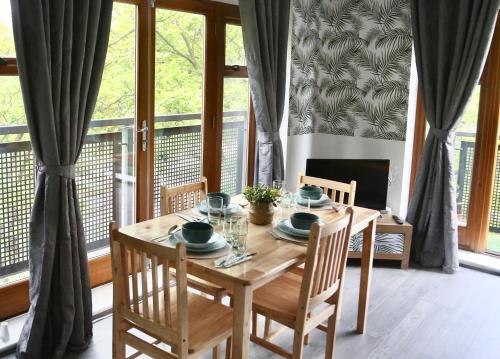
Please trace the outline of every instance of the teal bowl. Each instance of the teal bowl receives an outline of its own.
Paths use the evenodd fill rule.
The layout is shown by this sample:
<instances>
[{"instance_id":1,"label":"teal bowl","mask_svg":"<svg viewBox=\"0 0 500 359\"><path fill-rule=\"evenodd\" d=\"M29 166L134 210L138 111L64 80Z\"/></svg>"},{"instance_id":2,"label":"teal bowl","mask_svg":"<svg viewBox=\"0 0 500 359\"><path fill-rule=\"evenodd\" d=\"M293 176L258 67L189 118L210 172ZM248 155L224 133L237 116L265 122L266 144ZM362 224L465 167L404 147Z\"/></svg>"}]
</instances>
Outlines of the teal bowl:
<instances>
[{"instance_id":1,"label":"teal bowl","mask_svg":"<svg viewBox=\"0 0 500 359\"><path fill-rule=\"evenodd\" d=\"M321 187L311 186L305 186L299 189L299 195L304 198L309 198L312 200L319 200L321 197L323 193L323 189Z\"/></svg>"},{"instance_id":2,"label":"teal bowl","mask_svg":"<svg viewBox=\"0 0 500 359\"><path fill-rule=\"evenodd\" d=\"M316 215L311 213L303 212L299 212L292 214L290 218L291 223L294 228L302 230L310 230L312 224L318 221L319 221L319 217Z\"/></svg>"},{"instance_id":3,"label":"teal bowl","mask_svg":"<svg viewBox=\"0 0 500 359\"><path fill-rule=\"evenodd\" d=\"M207 200L209 200L211 196L212 197L221 197L223 200L223 206L227 207L230 203L231 197L230 195L222 192L209 192L207 195Z\"/></svg>"},{"instance_id":4,"label":"teal bowl","mask_svg":"<svg viewBox=\"0 0 500 359\"><path fill-rule=\"evenodd\" d=\"M205 243L209 241L213 234L213 228L210 224L202 222L189 222L182 225L182 233L183 237L187 242L194 243Z\"/></svg>"}]
</instances>

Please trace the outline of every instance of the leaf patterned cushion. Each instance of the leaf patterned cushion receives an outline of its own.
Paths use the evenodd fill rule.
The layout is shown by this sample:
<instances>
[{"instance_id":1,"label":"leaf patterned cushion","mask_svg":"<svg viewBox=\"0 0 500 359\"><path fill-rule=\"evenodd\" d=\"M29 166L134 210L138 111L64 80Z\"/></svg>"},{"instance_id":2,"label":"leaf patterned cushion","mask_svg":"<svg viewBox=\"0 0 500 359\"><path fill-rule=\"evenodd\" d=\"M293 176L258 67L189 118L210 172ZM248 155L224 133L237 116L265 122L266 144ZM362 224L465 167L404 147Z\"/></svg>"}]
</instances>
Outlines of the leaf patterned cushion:
<instances>
[{"instance_id":1,"label":"leaf patterned cushion","mask_svg":"<svg viewBox=\"0 0 500 359\"><path fill-rule=\"evenodd\" d=\"M374 247L375 253L403 254L404 242L404 234L400 233L376 233ZM349 245L349 251L357 252L362 250L363 237L363 233L361 232L351 237Z\"/></svg>"}]
</instances>

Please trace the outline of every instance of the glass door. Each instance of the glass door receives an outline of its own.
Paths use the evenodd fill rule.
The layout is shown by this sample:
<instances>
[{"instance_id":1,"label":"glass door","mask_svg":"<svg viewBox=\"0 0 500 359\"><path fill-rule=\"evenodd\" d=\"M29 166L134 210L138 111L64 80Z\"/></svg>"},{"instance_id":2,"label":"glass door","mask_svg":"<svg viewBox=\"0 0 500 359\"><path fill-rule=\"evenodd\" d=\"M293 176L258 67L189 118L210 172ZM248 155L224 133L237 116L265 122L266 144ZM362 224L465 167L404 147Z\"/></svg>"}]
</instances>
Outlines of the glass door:
<instances>
[{"instance_id":1,"label":"glass door","mask_svg":"<svg viewBox=\"0 0 500 359\"><path fill-rule=\"evenodd\" d=\"M202 174L204 109L205 59L206 16L202 14L159 7L157 3L155 12L154 93L154 195L153 205L154 217L159 215L160 186L176 186L199 181Z\"/></svg>"},{"instance_id":2,"label":"glass door","mask_svg":"<svg viewBox=\"0 0 500 359\"><path fill-rule=\"evenodd\" d=\"M479 102L480 98L481 86L478 84L474 90L470 100L464 112L463 117L456 130L455 145L455 161L454 166L457 183L457 209L458 219L461 226L466 226L469 212L469 208L474 159L479 108Z\"/></svg>"},{"instance_id":3,"label":"glass door","mask_svg":"<svg viewBox=\"0 0 500 359\"><path fill-rule=\"evenodd\" d=\"M177 2L157 0L154 7L153 36L154 49L153 53L152 90L154 98L154 112L149 127L154 129L152 152L153 182L151 216L159 216L160 186L170 187L199 181L201 176L207 177L209 190L214 191L222 190L232 195L240 193L247 182L249 150L249 89L238 7L210 2L191 1Z\"/></svg>"},{"instance_id":4,"label":"glass door","mask_svg":"<svg viewBox=\"0 0 500 359\"><path fill-rule=\"evenodd\" d=\"M495 254L500 255L500 135L497 140L497 150L495 170L492 201L490 213L489 228L488 237L487 239L486 250ZM497 126L500 127L500 124Z\"/></svg>"}]
</instances>

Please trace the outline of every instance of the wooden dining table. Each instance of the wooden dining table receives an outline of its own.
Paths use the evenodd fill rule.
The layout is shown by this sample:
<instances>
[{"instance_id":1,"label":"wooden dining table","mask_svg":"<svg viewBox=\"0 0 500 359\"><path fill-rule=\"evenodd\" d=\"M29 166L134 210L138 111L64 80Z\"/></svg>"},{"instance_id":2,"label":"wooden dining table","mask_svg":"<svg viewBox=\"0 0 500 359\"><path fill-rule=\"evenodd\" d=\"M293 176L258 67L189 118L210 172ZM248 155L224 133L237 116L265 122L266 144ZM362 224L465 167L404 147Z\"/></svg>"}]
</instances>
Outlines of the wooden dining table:
<instances>
[{"instance_id":1,"label":"wooden dining table","mask_svg":"<svg viewBox=\"0 0 500 359\"><path fill-rule=\"evenodd\" d=\"M188 273L223 287L232 292L233 298L233 334L232 347L233 359L249 358L250 329L252 298L253 291L304 262L307 247L284 240L277 240L270 235L271 225L257 225L249 224L247 240L247 251L255 254L251 260L226 269L214 267L214 259L188 259ZM351 235L363 231L363 243L361 257L361 269L358 306L357 332L361 334L365 332L366 328L371 272L372 268L374 239L377 219L380 215L378 211L360 207L354 207L353 225ZM121 228L119 232L144 240L151 240L166 233L174 225L180 225L186 222L174 214L170 214ZM331 221L341 216L342 212L319 210L314 212L324 221ZM240 196L232 197L232 202L240 204L246 201Z\"/></svg>"}]
</instances>

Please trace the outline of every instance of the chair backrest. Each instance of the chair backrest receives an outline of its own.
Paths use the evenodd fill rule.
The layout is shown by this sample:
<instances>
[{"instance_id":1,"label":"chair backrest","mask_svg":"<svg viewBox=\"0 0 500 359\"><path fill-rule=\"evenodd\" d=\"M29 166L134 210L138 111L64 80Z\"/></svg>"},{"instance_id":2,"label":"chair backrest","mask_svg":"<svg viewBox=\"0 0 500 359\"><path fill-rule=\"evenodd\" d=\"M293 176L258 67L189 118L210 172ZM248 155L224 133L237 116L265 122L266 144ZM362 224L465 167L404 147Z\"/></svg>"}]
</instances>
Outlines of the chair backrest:
<instances>
[{"instance_id":1,"label":"chair backrest","mask_svg":"<svg viewBox=\"0 0 500 359\"><path fill-rule=\"evenodd\" d=\"M119 232L116 222L111 222L110 230L113 284L113 314L119 316L120 320L125 320L133 326L146 332L176 347L178 357L183 358L188 356L188 310L187 287L186 249L184 244L178 243L176 248L170 248L156 243L135 238ZM176 296L171 298L170 283L170 268L175 268ZM149 278L148 274L148 267L152 268ZM131 334L125 333L124 335L131 336Z\"/></svg>"},{"instance_id":2,"label":"chair backrest","mask_svg":"<svg viewBox=\"0 0 500 359\"><path fill-rule=\"evenodd\" d=\"M350 206L354 205L355 196L356 188L356 181L352 181L348 184L346 183L323 179L315 177L306 176L299 172L298 179L297 190L301 187L305 185L312 185L322 187L325 194L331 198L333 202L337 203L346 204Z\"/></svg>"},{"instance_id":3,"label":"chair backrest","mask_svg":"<svg viewBox=\"0 0 500 359\"><path fill-rule=\"evenodd\" d=\"M204 200L208 192L207 180L206 177L202 177L200 182L192 183L170 188L165 186L161 186L160 191L160 215L165 215L177 212L196 207L198 203Z\"/></svg>"},{"instance_id":4,"label":"chair backrest","mask_svg":"<svg viewBox=\"0 0 500 359\"><path fill-rule=\"evenodd\" d=\"M303 321L319 305L326 301L332 304L331 300L334 296L339 294L346 264L349 240L351 231L353 212L352 208L348 207L345 214L338 219L326 224L318 223L314 223L311 229L299 301L299 307L297 315L298 319L302 317ZM334 308L327 308L326 311L330 313ZM323 320L319 320L318 324Z\"/></svg>"}]
</instances>

